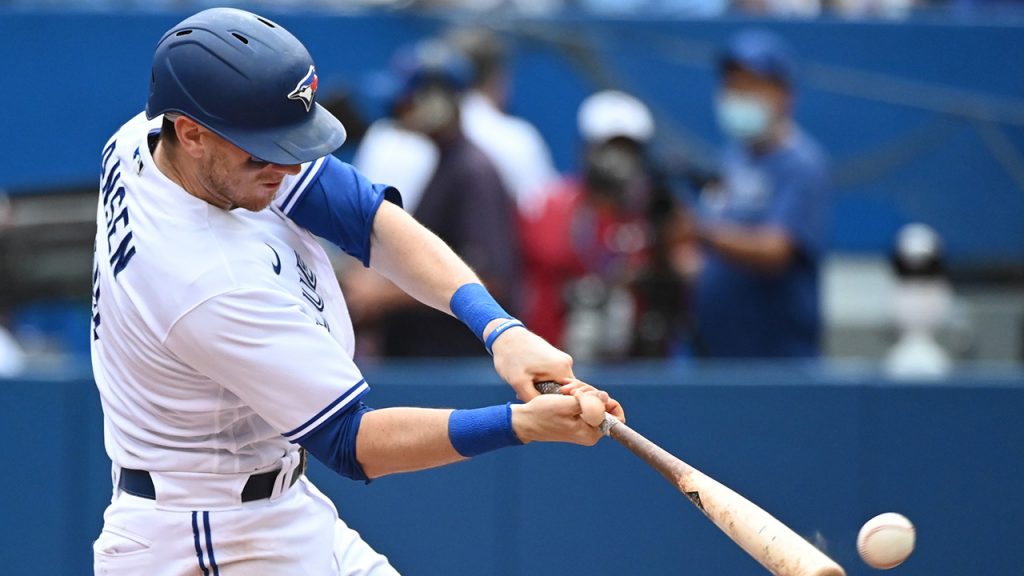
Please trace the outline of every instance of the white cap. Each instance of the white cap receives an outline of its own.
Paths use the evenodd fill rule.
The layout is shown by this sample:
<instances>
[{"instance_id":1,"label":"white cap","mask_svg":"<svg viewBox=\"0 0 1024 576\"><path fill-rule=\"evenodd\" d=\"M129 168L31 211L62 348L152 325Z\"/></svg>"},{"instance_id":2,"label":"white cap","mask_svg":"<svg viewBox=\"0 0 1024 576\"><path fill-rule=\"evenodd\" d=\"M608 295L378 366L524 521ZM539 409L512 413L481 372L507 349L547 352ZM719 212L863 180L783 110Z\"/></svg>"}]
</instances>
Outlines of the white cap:
<instances>
[{"instance_id":1,"label":"white cap","mask_svg":"<svg viewBox=\"0 0 1024 576\"><path fill-rule=\"evenodd\" d=\"M911 223L903 227L899 232L897 242L897 251L902 258L906 259L911 266L919 266L941 255L941 240L937 233L930 226L920 223Z\"/></svg>"},{"instance_id":2,"label":"white cap","mask_svg":"<svg viewBox=\"0 0 1024 576\"><path fill-rule=\"evenodd\" d=\"M649 141L654 133L654 120L649 108L638 99L621 91L609 90L596 93L585 99L578 109L578 125L581 137L589 143L606 141L615 137L625 137L643 143Z\"/></svg>"}]
</instances>

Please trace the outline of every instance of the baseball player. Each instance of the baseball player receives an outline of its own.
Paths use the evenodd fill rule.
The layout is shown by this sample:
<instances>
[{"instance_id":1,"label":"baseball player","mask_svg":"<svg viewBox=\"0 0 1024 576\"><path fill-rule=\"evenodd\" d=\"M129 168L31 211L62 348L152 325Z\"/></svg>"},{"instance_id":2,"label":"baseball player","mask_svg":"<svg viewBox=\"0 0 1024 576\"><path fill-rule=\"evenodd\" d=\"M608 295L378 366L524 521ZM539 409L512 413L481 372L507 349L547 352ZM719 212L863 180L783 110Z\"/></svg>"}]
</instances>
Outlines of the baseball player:
<instances>
[{"instance_id":1,"label":"baseball player","mask_svg":"<svg viewBox=\"0 0 1024 576\"><path fill-rule=\"evenodd\" d=\"M165 576L237 574L389 575L397 572L338 518L335 507L304 476L307 452L341 474L359 481L447 464L496 449L540 440L594 444L601 436L594 426L607 411L621 418L623 409L608 395L573 379L570 359L508 316L449 248L400 209L397 190L368 182L354 169L329 155L346 138L342 125L316 103L317 72L303 44L274 22L244 11L220 8L197 13L168 31L156 48L146 111L123 125L103 148L93 283L92 360L105 418L105 445L112 462L113 496L93 551L95 574ZM337 243L347 253L384 274L420 301L461 318L493 354L496 368L525 402L472 410L370 409L363 401L369 387L352 360L353 334L345 302L325 255L311 232ZM539 396L531 384L544 378L564 382L563 395Z\"/></svg>"}]
</instances>

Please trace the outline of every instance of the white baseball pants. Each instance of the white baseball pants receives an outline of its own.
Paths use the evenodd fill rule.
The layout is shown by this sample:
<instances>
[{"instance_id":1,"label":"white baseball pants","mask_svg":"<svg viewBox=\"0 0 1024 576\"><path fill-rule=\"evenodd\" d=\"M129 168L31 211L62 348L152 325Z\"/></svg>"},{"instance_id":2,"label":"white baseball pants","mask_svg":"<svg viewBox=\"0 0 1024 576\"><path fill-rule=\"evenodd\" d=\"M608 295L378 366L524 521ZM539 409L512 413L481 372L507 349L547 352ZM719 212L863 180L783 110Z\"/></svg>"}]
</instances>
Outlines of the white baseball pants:
<instances>
[{"instance_id":1,"label":"white baseball pants","mask_svg":"<svg viewBox=\"0 0 1024 576\"><path fill-rule=\"evenodd\" d=\"M104 516L104 529L94 544L94 571L97 576L223 576L304 574L314 576L397 576L398 572L339 518L333 503L303 477L276 501L263 500L246 503L235 509L207 511L173 511L157 509L155 501L117 491Z\"/></svg>"}]
</instances>

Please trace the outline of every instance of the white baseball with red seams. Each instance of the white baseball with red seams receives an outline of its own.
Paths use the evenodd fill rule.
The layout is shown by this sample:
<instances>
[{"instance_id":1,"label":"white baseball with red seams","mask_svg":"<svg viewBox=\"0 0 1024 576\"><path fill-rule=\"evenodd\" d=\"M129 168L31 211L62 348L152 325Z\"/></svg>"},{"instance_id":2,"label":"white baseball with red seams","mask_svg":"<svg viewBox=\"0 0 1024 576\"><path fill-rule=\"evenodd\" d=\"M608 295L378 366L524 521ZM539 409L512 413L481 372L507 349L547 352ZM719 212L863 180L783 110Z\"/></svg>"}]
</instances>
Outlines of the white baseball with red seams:
<instances>
[{"instance_id":1,"label":"white baseball with red seams","mask_svg":"<svg viewBox=\"0 0 1024 576\"><path fill-rule=\"evenodd\" d=\"M904 562L914 549L916 536L913 524L904 516L897 513L889 512L878 515L866 522L859 532L857 540L858 551L863 561L873 568L884 569L890 569Z\"/></svg>"}]
</instances>

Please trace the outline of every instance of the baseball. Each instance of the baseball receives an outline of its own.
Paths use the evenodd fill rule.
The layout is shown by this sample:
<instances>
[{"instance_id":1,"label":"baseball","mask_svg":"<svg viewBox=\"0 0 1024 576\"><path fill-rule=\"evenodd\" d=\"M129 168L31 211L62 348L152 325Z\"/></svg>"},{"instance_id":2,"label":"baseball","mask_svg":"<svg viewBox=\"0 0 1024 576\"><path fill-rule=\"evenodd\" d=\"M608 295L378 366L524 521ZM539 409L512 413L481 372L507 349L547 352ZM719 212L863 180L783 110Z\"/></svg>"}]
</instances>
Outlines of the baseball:
<instances>
[{"instance_id":1,"label":"baseball","mask_svg":"<svg viewBox=\"0 0 1024 576\"><path fill-rule=\"evenodd\" d=\"M857 547L859 554L865 563L874 568L881 569L890 569L904 562L913 550L915 543L915 529L912 523L905 517L896 513L889 512L878 515L866 522L860 530L857 539Z\"/></svg>"}]
</instances>

